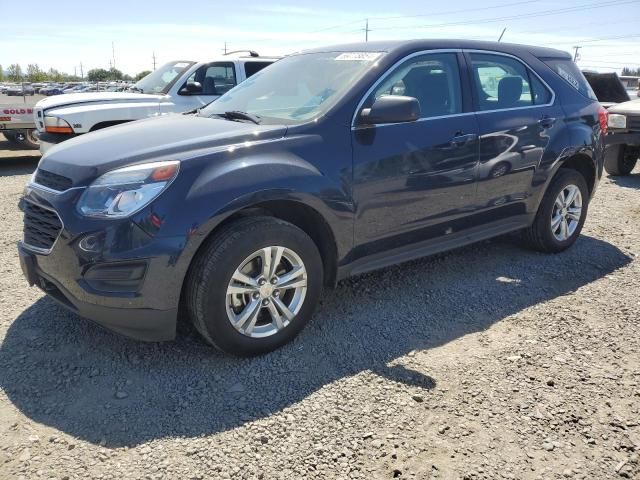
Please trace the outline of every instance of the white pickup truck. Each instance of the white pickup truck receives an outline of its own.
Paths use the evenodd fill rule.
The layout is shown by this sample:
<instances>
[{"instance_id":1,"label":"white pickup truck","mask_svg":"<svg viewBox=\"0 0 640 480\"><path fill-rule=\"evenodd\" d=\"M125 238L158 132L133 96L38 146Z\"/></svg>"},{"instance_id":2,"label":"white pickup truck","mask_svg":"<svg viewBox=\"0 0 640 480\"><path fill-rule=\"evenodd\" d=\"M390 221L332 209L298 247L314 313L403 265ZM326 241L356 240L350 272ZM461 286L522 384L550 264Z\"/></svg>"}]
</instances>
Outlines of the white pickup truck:
<instances>
[{"instance_id":1,"label":"white pickup truck","mask_svg":"<svg viewBox=\"0 0 640 480\"><path fill-rule=\"evenodd\" d=\"M17 144L24 148L38 149L38 137L33 116L33 110L34 106L29 102L24 99L21 103L19 99L11 98L13 99L0 100L0 131L9 142Z\"/></svg>"},{"instance_id":2,"label":"white pickup truck","mask_svg":"<svg viewBox=\"0 0 640 480\"><path fill-rule=\"evenodd\" d=\"M199 108L211 102L247 78L274 62L278 58L261 57L251 50L248 55L229 54L215 60L203 62L187 61L176 61L167 63L139 81L126 92L105 92L66 94L47 98L38 102L34 108L34 117L40 140L40 149L43 154L54 145L75 136L111 126L151 116L185 112Z\"/></svg>"}]
</instances>

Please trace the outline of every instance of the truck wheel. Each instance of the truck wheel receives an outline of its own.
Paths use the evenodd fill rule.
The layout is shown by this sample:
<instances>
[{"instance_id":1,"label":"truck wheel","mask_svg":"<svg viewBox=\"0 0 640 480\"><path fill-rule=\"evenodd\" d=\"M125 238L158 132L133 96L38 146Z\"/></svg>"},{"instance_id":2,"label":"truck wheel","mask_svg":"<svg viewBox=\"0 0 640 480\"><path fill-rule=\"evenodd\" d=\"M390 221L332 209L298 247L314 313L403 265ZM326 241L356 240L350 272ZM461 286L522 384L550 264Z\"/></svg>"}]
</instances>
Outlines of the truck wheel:
<instances>
[{"instance_id":1,"label":"truck wheel","mask_svg":"<svg viewBox=\"0 0 640 480\"><path fill-rule=\"evenodd\" d=\"M39 141L38 137L37 130L33 129L28 129L26 130L16 130L14 134L14 140L9 140L14 143L26 149L39 150Z\"/></svg>"},{"instance_id":2,"label":"truck wheel","mask_svg":"<svg viewBox=\"0 0 640 480\"><path fill-rule=\"evenodd\" d=\"M2 132L2 133L7 141L13 144L18 144L19 142L16 135L16 132L12 130L7 130Z\"/></svg>"},{"instance_id":3,"label":"truck wheel","mask_svg":"<svg viewBox=\"0 0 640 480\"><path fill-rule=\"evenodd\" d=\"M607 151L604 167L608 174L614 176L625 176L630 174L634 169L640 154L640 148L638 147L626 145L616 145Z\"/></svg>"},{"instance_id":4,"label":"truck wheel","mask_svg":"<svg viewBox=\"0 0 640 480\"><path fill-rule=\"evenodd\" d=\"M570 247L575 242L581 231L586 217L589 199L589 191L584 177L576 170L561 168L551 182L540 204L533 224L523 232L525 241L532 248L545 253L558 253Z\"/></svg>"},{"instance_id":5,"label":"truck wheel","mask_svg":"<svg viewBox=\"0 0 640 480\"><path fill-rule=\"evenodd\" d=\"M270 217L250 217L232 223L208 241L194 259L186 281L185 303L194 326L208 342L227 353L240 356L253 356L269 352L291 341L310 320L321 293L323 282L322 260L314 242L305 232L290 223Z\"/></svg>"}]
</instances>

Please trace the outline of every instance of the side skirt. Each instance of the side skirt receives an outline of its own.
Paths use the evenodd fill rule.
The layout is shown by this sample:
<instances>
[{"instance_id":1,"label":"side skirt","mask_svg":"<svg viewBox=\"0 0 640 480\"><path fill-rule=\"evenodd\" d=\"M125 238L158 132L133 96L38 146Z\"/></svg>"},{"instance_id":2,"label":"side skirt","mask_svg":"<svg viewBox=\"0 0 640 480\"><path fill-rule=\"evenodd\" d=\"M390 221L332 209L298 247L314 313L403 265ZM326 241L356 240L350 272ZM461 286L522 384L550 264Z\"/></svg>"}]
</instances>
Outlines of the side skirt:
<instances>
[{"instance_id":1,"label":"side skirt","mask_svg":"<svg viewBox=\"0 0 640 480\"><path fill-rule=\"evenodd\" d=\"M528 215L523 215L516 218L511 218L443 236L422 241L412 244L361 258L338 268L338 280L416 259L454 249L525 228L531 224L532 218Z\"/></svg>"}]
</instances>

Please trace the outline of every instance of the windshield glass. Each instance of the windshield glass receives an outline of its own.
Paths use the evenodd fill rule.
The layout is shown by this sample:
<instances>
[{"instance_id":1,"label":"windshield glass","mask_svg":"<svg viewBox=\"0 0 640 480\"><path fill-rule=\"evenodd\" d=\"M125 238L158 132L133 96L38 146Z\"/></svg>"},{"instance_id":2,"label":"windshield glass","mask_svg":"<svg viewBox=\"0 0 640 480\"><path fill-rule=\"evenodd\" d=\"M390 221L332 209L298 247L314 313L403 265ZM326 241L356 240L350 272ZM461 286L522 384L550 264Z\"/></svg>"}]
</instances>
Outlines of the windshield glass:
<instances>
[{"instance_id":1,"label":"windshield glass","mask_svg":"<svg viewBox=\"0 0 640 480\"><path fill-rule=\"evenodd\" d=\"M164 65L140 80L130 89L143 93L157 94L160 93L167 93L173 82L183 74L186 70L192 66L195 62L184 61L182 62L171 62Z\"/></svg>"},{"instance_id":2,"label":"windshield glass","mask_svg":"<svg viewBox=\"0 0 640 480\"><path fill-rule=\"evenodd\" d=\"M201 111L200 116L222 115L226 112L233 111L245 112L258 117L261 123L277 123L296 124L318 117L328 111L355 82L383 55L377 52L324 52L289 56L276 62L229 91Z\"/></svg>"}]
</instances>

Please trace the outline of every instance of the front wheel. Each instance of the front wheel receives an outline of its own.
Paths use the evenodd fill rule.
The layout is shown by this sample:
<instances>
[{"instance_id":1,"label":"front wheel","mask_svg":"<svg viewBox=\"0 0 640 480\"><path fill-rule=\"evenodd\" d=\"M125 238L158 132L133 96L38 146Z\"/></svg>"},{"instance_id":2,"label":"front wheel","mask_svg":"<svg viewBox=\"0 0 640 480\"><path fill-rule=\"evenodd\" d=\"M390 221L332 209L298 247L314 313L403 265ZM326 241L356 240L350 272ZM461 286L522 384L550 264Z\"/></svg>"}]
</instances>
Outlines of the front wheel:
<instances>
[{"instance_id":1,"label":"front wheel","mask_svg":"<svg viewBox=\"0 0 640 480\"><path fill-rule=\"evenodd\" d=\"M322 261L316 245L307 234L292 224L270 217L252 217L237 221L229 225L211 239L194 259L187 279L185 300L188 312L195 327L207 341L225 352L240 356L252 356L269 352L291 341L310 320L321 293L323 281Z\"/></svg>"},{"instance_id":2,"label":"front wheel","mask_svg":"<svg viewBox=\"0 0 640 480\"><path fill-rule=\"evenodd\" d=\"M525 240L532 248L547 253L558 253L570 247L575 242L581 231L587 214L589 195L589 191L585 179L579 172L569 169L560 169L546 191L532 225L524 231Z\"/></svg>"},{"instance_id":3,"label":"front wheel","mask_svg":"<svg viewBox=\"0 0 640 480\"><path fill-rule=\"evenodd\" d=\"M640 148L635 146L623 145L618 145L611 148L607 153L604 167L608 174L614 176L625 176L630 174L634 169L640 154Z\"/></svg>"}]
</instances>

